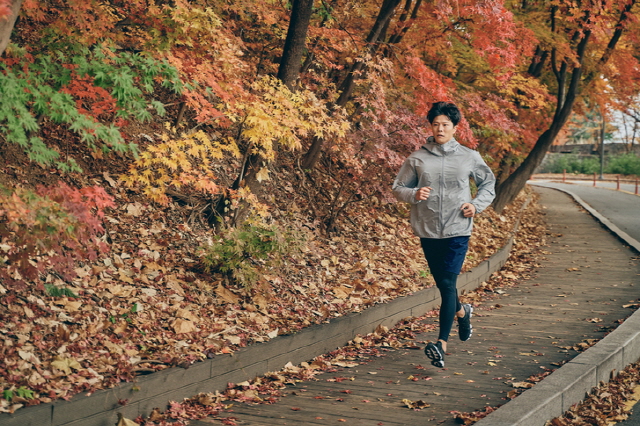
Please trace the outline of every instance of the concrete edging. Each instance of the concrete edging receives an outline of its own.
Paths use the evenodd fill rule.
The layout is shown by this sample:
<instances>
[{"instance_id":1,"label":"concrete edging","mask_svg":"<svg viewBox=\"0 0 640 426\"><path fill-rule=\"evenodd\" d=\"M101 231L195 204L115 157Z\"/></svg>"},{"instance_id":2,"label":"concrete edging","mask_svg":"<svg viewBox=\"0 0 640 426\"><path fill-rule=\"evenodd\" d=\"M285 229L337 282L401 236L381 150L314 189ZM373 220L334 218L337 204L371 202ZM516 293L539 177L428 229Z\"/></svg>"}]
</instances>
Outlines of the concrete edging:
<instances>
[{"instance_id":1,"label":"concrete edging","mask_svg":"<svg viewBox=\"0 0 640 426\"><path fill-rule=\"evenodd\" d=\"M155 407L165 407L170 400L179 401L202 392L224 391L229 383L239 383L271 371L278 371L290 362L296 365L345 345L357 335L371 333L380 325L392 327L404 318L420 316L439 305L439 292L434 286L409 295L397 298L387 303L377 305L360 312L333 319L328 323L310 326L295 334L279 336L268 342L254 344L231 355L221 355L193 365L186 369L178 367L171 368L140 377L134 382L120 384L114 388L96 391L89 396L85 393L77 395L68 401L59 401L20 409L14 414L0 414L0 426L113 426L117 421L117 413L122 413L125 417L134 418L143 413L149 414ZM458 281L458 290L472 290L488 279L492 273L501 269L508 259L514 239L513 233L505 246L474 269L460 275ZM125 406L119 402L127 400Z\"/></svg>"},{"instance_id":2,"label":"concrete edging","mask_svg":"<svg viewBox=\"0 0 640 426\"><path fill-rule=\"evenodd\" d=\"M591 390L602 382L608 382L613 374L640 359L640 310L637 310L611 333L528 390L479 421L474 426L543 426L547 421L562 415L573 405L582 401ZM571 196L597 220L637 251L640 252L640 243L622 231L575 194L570 191L540 184L532 184L564 192Z\"/></svg>"}]
</instances>

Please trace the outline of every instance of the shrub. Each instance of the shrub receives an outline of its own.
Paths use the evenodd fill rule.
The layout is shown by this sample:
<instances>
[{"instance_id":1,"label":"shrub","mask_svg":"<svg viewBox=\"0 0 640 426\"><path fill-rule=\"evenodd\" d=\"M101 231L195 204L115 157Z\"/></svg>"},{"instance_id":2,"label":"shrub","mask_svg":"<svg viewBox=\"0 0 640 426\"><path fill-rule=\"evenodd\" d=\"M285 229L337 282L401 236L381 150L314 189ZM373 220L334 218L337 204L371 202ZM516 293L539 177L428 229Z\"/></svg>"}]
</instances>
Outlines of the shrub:
<instances>
[{"instance_id":1,"label":"shrub","mask_svg":"<svg viewBox=\"0 0 640 426\"><path fill-rule=\"evenodd\" d=\"M633 175L640 176L640 157L634 154L625 154L617 156L610 158L606 167L606 173L618 174L627 175Z\"/></svg>"},{"instance_id":2,"label":"shrub","mask_svg":"<svg viewBox=\"0 0 640 426\"><path fill-rule=\"evenodd\" d=\"M217 237L211 245L202 249L203 253L202 261L207 272L219 272L228 276L248 290L260 281L260 276L270 269L279 266L282 262L284 256L293 254L300 249L301 236L291 230L284 230L276 225L261 223L257 224L246 222L240 226L226 229Z\"/></svg>"},{"instance_id":3,"label":"shrub","mask_svg":"<svg viewBox=\"0 0 640 426\"><path fill-rule=\"evenodd\" d=\"M64 171L81 171L74 159L60 161L58 152L45 144L38 134L42 120L47 119L54 123L64 125L77 134L93 150L128 152L136 153L136 145L124 141L119 129L126 119L132 118L139 121L149 120L151 116L148 106L152 106L160 114L164 114L164 106L155 100L147 101L144 94L153 92L156 80L178 92L182 89L177 70L165 62L138 54L125 52L116 53L98 46L91 49L75 46L33 55L12 45L5 58L0 63L0 133L4 133L7 141L21 146L33 161L46 166L54 165Z\"/></svg>"},{"instance_id":4,"label":"shrub","mask_svg":"<svg viewBox=\"0 0 640 426\"><path fill-rule=\"evenodd\" d=\"M599 159L592 156L588 157L575 154L558 154L551 157L551 159L542 167L541 172L544 173L561 173L566 170L567 173L583 173L590 174L599 171Z\"/></svg>"},{"instance_id":5,"label":"shrub","mask_svg":"<svg viewBox=\"0 0 640 426\"><path fill-rule=\"evenodd\" d=\"M72 188L62 182L52 187L39 187L34 191L18 188L12 191L0 184L0 278L8 283L21 288L26 287L28 281L36 280L40 274L46 270L56 273L66 280L72 280L76 275L74 269L76 260L95 260L98 253L107 249L107 245L96 239L103 231L101 220L105 208L114 206L112 199L101 187Z\"/></svg>"},{"instance_id":6,"label":"shrub","mask_svg":"<svg viewBox=\"0 0 640 426\"><path fill-rule=\"evenodd\" d=\"M541 169L541 173L561 173L566 170L567 173L591 174L600 172L600 156L581 156L574 154L559 154L553 156ZM604 172L607 173L627 175L640 175L640 157L633 154L621 154L623 155L609 156L605 157L605 165Z\"/></svg>"},{"instance_id":7,"label":"shrub","mask_svg":"<svg viewBox=\"0 0 640 426\"><path fill-rule=\"evenodd\" d=\"M129 166L129 173L120 177L126 186L141 188L144 194L154 201L164 205L168 204L170 200L166 193L167 189L191 188L202 194L215 194L221 191L218 186L218 177L214 170L214 163L224 157L225 152L237 157L241 156L234 141L227 139L220 141L213 140L204 132L200 130L176 135L175 129L171 129L167 124L169 132L162 135L161 140L146 147L135 161Z\"/></svg>"}]
</instances>

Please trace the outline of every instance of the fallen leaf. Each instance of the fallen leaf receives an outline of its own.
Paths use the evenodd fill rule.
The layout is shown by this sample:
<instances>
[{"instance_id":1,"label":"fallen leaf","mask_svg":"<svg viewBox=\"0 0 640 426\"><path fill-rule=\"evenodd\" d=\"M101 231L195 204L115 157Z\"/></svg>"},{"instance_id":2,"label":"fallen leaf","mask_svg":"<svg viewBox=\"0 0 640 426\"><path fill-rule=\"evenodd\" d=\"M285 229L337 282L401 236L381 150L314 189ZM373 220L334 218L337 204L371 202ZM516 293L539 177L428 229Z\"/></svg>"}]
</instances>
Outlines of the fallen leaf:
<instances>
[{"instance_id":1,"label":"fallen leaf","mask_svg":"<svg viewBox=\"0 0 640 426\"><path fill-rule=\"evenodd\" d=\"M123 413L117 413L118 419L116 426L140 426L139 424L129 419L125 418L122 414Z\"/></svg>"},{"instance_id":2,"label":"fallen leaf","mask_svg":"<svg viewBox=\"0 0 640 426\"><path fill-rule=\"evenodd\" d=\"M82 367L76 360L72 358L65 358L57 357L49 364L62 372L66 375L70 375L72 373L72 369L76 370L80 370Z\"/></svg>"},{"instance_id":3,"label":"fallen leaf","mask_svg":"<svg viewBox=\"0 0 640 426\"><path fill-rule=\"evenodd\" d=\"M421 409L430 407L430 404L427 403L421 400L416 401L412 401L408 399L403 399L402 401L405 405L407 407L411 409Z\"/></svg>"},{"instance_id":4,"label":"fallen leaf","mask_svg":"<svg viewBox=\"0 0 640 426\"><path fill-rule=\"evenodd\" d=\"M137 202L133 203L131 203L126 205L127 214L132 216L137 217L142 215L144 211L144 206L141 204Z\"/></svg>"},{"instance_id":5,"label":"fallen leaf","mask_svg":"<svg viewBox=\"0 0 640 426\"><path fill-rule=\"evenodd\" d=\"M173 326L173 328L176 333L180 334L185 333L189 333L197 330L196 326L192 321L183 319L182 318L178 318L174 321Z\"/></svg>"},{"instance_id":6,"label":"fallen leaf","mask_svg":"<svg viewBox=\"0 0 640 426\"><path fill-rule=\"evenodd\" d=\"M517 388L524 388L526 389L531 388L535 385L533 383L525 382L515 382L511 383L512 387Z\"/></svg>"}]
</instances>

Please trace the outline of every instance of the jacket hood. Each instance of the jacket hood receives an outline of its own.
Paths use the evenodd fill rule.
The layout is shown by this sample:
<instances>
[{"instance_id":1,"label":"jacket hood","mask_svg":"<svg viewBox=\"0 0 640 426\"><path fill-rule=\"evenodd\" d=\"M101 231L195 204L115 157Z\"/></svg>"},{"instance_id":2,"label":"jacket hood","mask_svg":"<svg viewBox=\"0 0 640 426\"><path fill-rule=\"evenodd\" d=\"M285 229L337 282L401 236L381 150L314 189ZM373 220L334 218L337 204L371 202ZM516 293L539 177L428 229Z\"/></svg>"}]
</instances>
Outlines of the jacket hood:
<instances>
[{"instance_id":1,"label":"jacket hood","mask_svg":"<svg viewBox=\"0 0 640 426\"><path fill-rule=\"evenodd\" d=\"M437 156L444 156L448 155L457 151L460 144L453 138L449 141L441 145L435 142L433 136L430 136L422 147L426 150Z\"/></svg>"}]
</instances>

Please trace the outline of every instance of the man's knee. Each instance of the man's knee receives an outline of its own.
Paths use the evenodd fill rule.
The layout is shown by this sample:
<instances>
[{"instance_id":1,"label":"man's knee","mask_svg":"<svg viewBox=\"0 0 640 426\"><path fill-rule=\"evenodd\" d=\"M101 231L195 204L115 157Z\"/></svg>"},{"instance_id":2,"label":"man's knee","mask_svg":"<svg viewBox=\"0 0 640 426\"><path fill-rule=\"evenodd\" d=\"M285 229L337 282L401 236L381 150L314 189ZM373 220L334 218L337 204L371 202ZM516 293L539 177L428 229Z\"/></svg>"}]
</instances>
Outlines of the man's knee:
<instances>
[{"instance_id":1,"label":"man's knee","mask_svg":"<svg viewBox=\"0 0 640 426\"><path fill-rule=\"evenodd\" d=\"M442 290L456 290L457 279L458 275L454 273L448 272L440 272L440 279L436 283L437 287Z\"/></svg>"}]
</instances>

